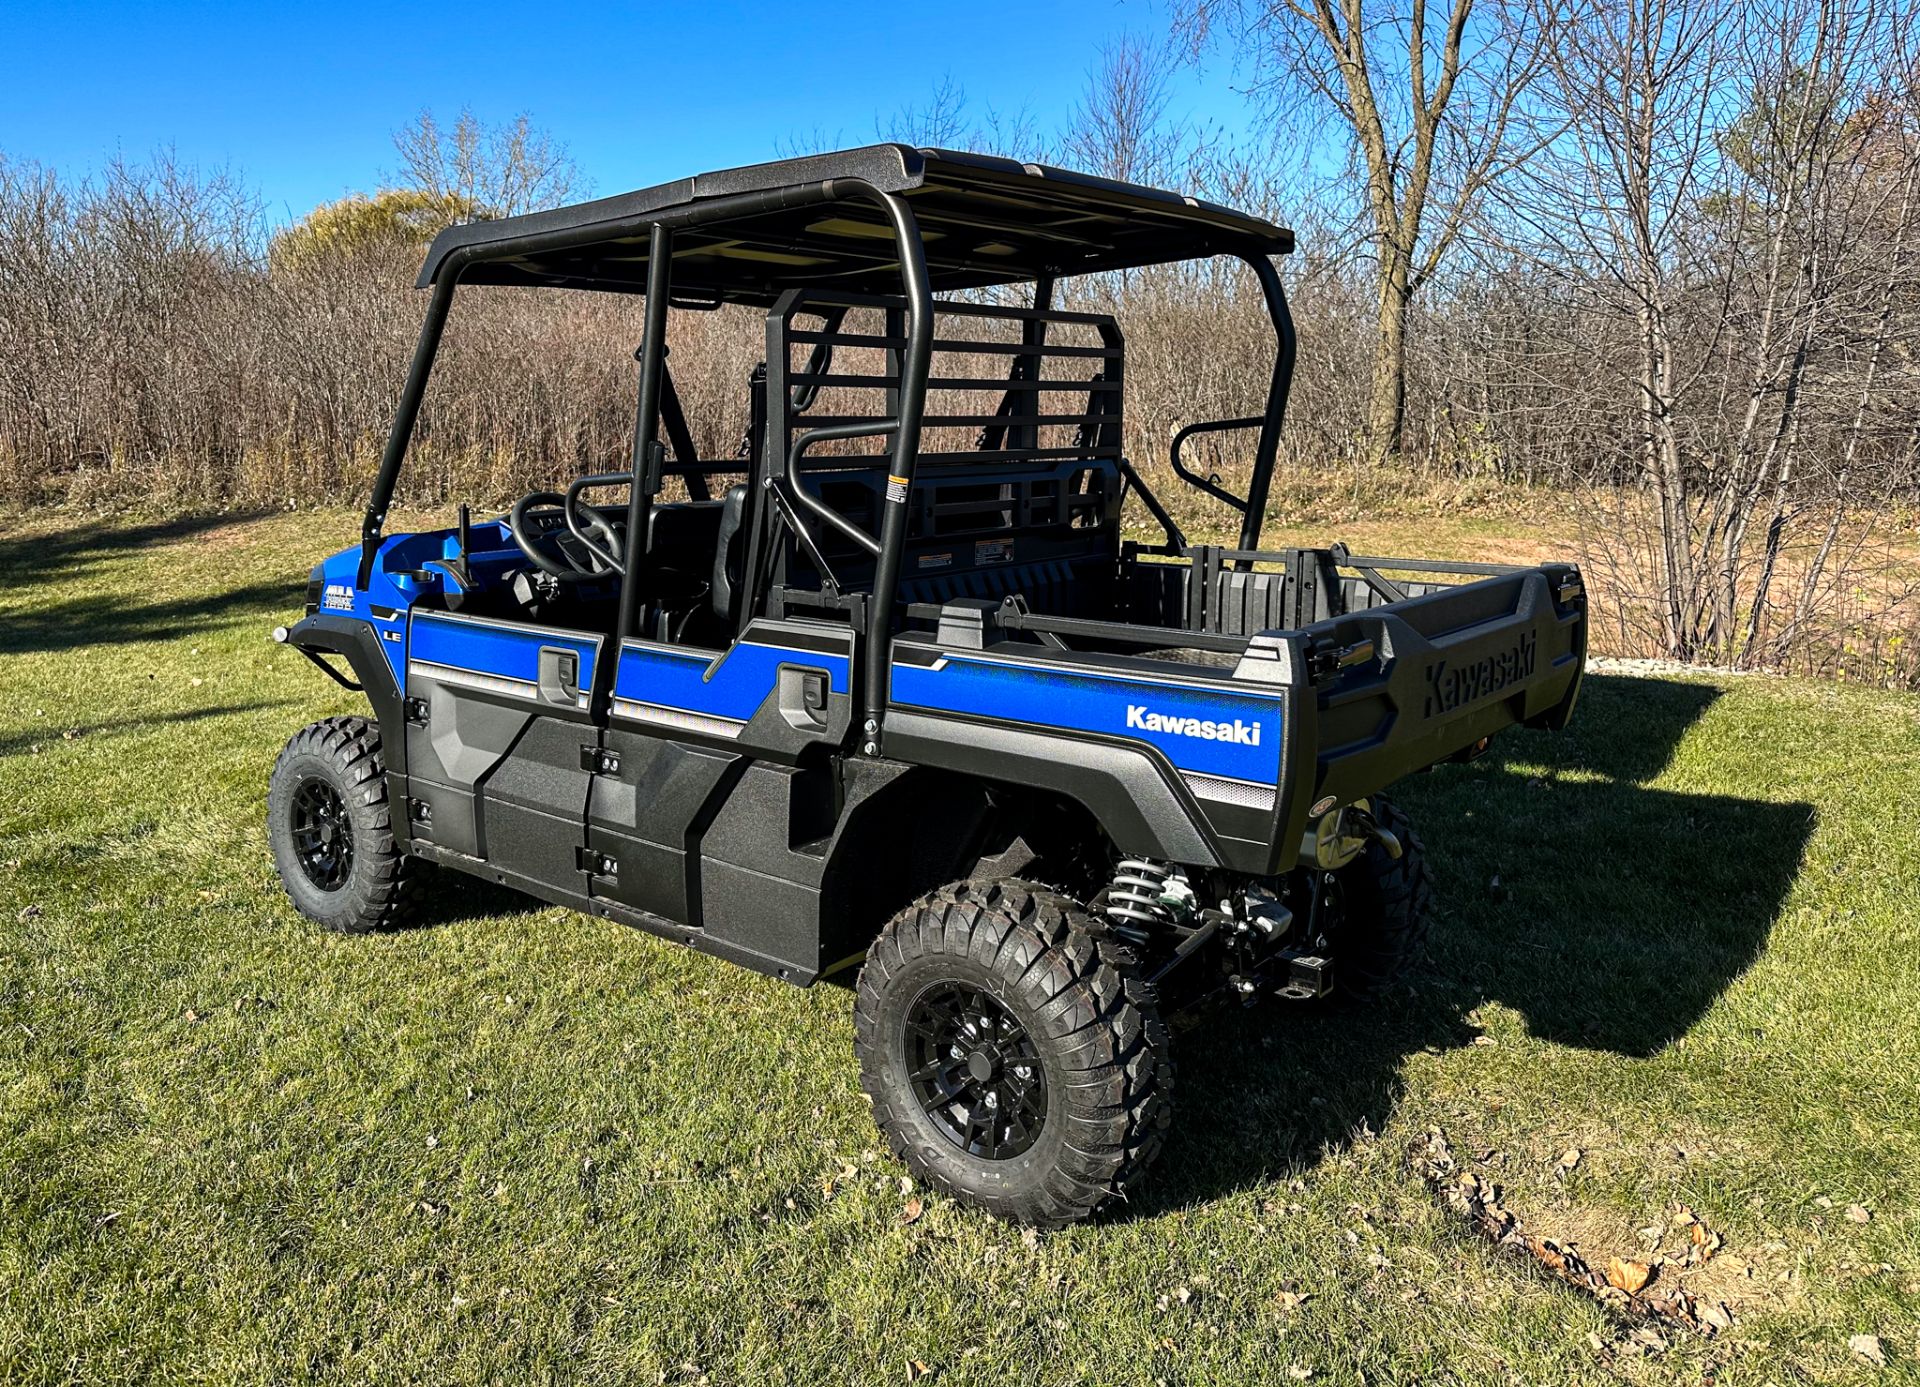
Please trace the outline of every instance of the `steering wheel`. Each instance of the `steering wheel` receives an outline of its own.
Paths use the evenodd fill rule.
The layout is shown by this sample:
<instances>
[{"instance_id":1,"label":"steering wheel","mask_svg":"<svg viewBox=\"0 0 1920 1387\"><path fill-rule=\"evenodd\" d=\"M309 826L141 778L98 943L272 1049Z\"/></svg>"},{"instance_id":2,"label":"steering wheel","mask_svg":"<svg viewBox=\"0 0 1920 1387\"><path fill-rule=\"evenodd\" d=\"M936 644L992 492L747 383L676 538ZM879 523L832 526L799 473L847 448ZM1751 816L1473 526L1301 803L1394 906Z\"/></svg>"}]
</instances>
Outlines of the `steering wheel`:
<instances>
[{"instance_id":1,"label":"steering wheel","mask_svg":"<svg viewBox=\"0 0 1920 1387\"><path fill-rule=\"evenodd\" d=\"M567 497L552 491L534 491L519 500L510 511L506 525L517 547L534 567L566 584L598 579L615 570L607 556L620 554L625 546L615 528L594 509L579 506L573 513L581 525L605 545L605 553L591 543L581 546L587 550L586 558L577 557L564 541L572 537L566 529L540 531L529 522L533 510L558 510L564 523L568 518ZM555 542L549 547L538 542L551 536Z\"/></svg>"}]
</instances>

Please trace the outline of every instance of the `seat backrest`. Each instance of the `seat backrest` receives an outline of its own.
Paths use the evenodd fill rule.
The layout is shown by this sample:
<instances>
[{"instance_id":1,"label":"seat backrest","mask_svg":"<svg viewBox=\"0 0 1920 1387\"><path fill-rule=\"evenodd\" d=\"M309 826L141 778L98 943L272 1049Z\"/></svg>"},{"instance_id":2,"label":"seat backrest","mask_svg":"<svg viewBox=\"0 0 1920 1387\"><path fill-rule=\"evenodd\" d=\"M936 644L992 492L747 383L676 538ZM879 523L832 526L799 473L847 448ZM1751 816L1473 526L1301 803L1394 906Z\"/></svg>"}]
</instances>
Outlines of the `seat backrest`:
<instances>
[{"instance_id":1,"label":"seat backrest","mask_svg":"<svg viewBox=\"0 0 1920 1387\"><path fill-rule=\"evenodd\" d=\"M748 491L746 483L737 483L728 489L723 498L711 580L712 608L722 621L732 621L735 590L740 580L745 556L745 546L741 541Z\"/></svg>"}]
</instances>

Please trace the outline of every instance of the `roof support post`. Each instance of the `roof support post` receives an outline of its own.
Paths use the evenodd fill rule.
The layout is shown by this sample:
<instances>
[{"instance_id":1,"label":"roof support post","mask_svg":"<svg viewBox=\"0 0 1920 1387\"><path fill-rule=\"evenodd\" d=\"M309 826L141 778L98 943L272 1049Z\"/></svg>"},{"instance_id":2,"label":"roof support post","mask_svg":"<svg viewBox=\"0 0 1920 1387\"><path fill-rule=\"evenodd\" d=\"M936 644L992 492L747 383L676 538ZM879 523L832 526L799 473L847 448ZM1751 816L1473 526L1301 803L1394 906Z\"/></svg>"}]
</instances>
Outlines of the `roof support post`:
<instances>
[{"instance_id":1,"label":"roof support post","mask_svg":"<svg viewBox=\"0 0 1920 1387\"><path fill-rule=\"evenodd\" d=\"M860 197L878 204L892 224L906 299L906 345L901 354L892 458L885 490L880 542L869 617L862 748L868 755L880 752L879 728L888 700L892 619L909 516L908 505L917 458L934 330L934 314L925 251L915 217L903 199L860 179L835 179L832 187L837 196Z\"/></svg>"},{"instance_id":2,"label":"roof support post","mask_svg":"<svg viewBox=\"0 0 1920 1387\"><path fill-rule=\"evenodd\" d=\"M459 276L460 262L450 262L437 280L409 368L363 522L361 556L356 582L359 589L366 591L399 474L416 423L424 392L444 329Z\"/></svg>"},{"instance_id":3,"label":"roof support post","mask_svg":"<svg viewBox=\"0 0 1920 1387\"><path fill-rule=\"evenodd\" d=\"M1241 257L1257 276L1276 335L1276 354L1238 546L1241 550L1257 550L1297 358L1297 338L1284 288L1271 258L1266 253L1242 253Z\"/></svg>"},{"instance_id":4,"label":"roof support post","mask_svg":"<svg viewBox=\"0 0 1920 1387\"><path fill-rule=\"evenodd\" d=\"M671 285L673 230L657 221L651 225L642 343L639 353L639 382L633 444L624 569L614 646L635 633L642 589L649 565L648 529L653 498L661 484L662 451L656 439L660 419L666 330Z\"/></svg>"}]
</instances>

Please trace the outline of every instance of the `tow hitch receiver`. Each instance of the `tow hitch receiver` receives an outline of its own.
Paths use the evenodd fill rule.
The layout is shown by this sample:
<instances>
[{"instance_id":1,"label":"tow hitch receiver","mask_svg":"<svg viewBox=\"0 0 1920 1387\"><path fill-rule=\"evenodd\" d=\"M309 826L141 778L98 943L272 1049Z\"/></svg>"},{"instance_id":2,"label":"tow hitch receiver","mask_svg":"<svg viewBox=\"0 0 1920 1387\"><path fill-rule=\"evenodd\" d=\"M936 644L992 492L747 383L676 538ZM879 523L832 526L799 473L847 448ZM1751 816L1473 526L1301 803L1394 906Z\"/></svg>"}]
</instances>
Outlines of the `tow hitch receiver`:
<instances>
[{"instance_id":1,"label":"tow hitch receiver","mask_svg":"<svg viewBox=\"0 0 1920 1387\"><path fill-rule=\"evenodd\" d=\"M1295 954L1284 957L1288 967L1288 979L1275 991L1278 997L1290 1000L1312 1000L1327 996L1332 989L1332 974L1329 960L1317 955Z\"/></svg>"}]
</instances>

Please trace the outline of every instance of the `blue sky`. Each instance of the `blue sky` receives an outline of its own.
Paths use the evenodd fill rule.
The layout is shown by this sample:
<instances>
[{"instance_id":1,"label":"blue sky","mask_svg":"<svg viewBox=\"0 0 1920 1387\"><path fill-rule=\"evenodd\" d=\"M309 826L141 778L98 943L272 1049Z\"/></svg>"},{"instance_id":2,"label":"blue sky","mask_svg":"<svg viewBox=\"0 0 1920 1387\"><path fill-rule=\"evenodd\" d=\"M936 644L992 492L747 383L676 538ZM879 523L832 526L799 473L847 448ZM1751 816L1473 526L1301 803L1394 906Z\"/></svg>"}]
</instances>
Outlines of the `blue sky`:
<instances>
[{"instance_id":1,"label":"blue sky","mask_svg":"<svg viewBox=\"0 0 1920 1387\"><path fill-rule=\"evenodd\" d=\"M590 5L472 3L464 6L132 4L53 5L9 0L0 27L0 153L83 174L118 153L137 160L167 145L187 164L232 167L263 193L272 219L295 218L319 202L373 187L396 162L390 134L425 107L448 123L464 105L490 124L523 112L567 144L597 193L611 193L698 171L775 157L796 147L871 142L876 120L926 101L944 78L965 90L970 115L1026 109L1041 128L1056 127L1079 97L1102 42L1130 33L1158 40L1166 13L1154 0L977 0L964 4L717 3ZM1237 124L1242 104L1221 71L1180 75L1169 114L1177 118Z\"/></svg>"}]
</instances>

